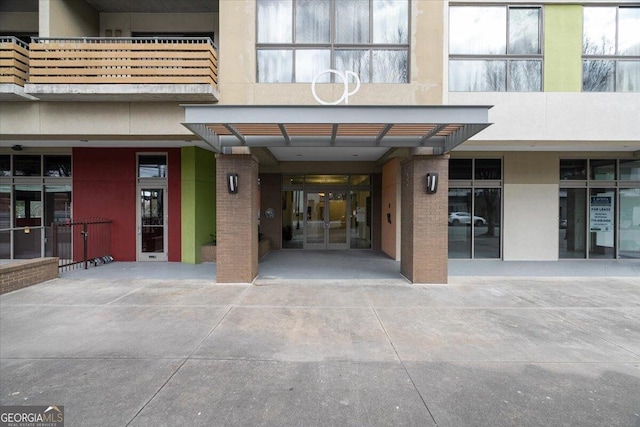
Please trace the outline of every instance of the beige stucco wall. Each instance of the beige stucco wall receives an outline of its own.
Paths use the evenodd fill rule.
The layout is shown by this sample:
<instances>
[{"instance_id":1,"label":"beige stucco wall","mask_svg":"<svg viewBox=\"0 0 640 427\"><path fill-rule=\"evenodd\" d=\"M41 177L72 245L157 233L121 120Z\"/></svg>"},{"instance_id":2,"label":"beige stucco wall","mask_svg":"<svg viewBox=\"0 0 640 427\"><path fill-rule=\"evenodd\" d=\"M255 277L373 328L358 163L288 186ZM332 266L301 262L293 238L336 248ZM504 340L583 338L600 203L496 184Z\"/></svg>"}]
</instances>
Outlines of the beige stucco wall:
<instances>
[{"instance_id":1,"label":"beige stucco wall","mask_svg":"<svg viewBox=\"0 0 640 427\"><path fill-rule=\"evenodd\" d=\"M40 37L87 37L98 36L99 26L99 19L98 12L82 0L39 0L40 26Z\"/></svg>"},{"instance_id":2,"label":"beige stucco wall","mask_svg":"<svg viewBox=\"0 0 640 427\"><path fill-rule=\"evenodd\" d=\"M118 138L130 136L144 135L161 138L176 136L184 137L193 135L180 123L184 120L184 109L176 103L131 103L109 102L100 103L60 102L44 102L22 103L0 103L0 134L9 136L18 135L23 138L39 139L48 135L59 136L89 136L94 135Z\"/></svg>"},{"instance_id":3,"label":"beige stucco wall","mask_svg":"<svg viewBox=\"0 0 640 427\"><path fill-rule=\"evenodd\" d=\"M504 154L503 215L503 260L558 260L559 180L559 154L554 152L508 152Z\"/></svg>"},{"instance_id":4,"label":"beige stucco wall","mask_svg":"<svg viewBox=\"0 0 640 427\"><path fill-rule=\"evenodd\" d=\"M220 56L219 81L221 97L220 104L251 104L316 104L311 92L309 83L284 84L256 84L256 77L256 8L254 0L220 0L220 16L225 16L219 23L222 36L219 44ZM356 105L375 104L383 105L394 104L412 105L419 104L442 104L443 94L443 78L445 11L446 1L416 0L411 3L410 72L410 84L363 84L359 92L348 99L350 104ZM320 98L327 100L339 98L344 90L342 84L321 84L317 87Z\"/></svg>"},{"instance_id":5,"label":"beige stucco wall","mask_svg":"<svg viewBox=\"0 0 640 427\"><path fill-rule=\"evenodd\" d=\"M23 13L11 12L4 12L0 14L0 30L5 33L39 33L39 18L37 12L27 12Z\"/></svg>"}]
</instances>

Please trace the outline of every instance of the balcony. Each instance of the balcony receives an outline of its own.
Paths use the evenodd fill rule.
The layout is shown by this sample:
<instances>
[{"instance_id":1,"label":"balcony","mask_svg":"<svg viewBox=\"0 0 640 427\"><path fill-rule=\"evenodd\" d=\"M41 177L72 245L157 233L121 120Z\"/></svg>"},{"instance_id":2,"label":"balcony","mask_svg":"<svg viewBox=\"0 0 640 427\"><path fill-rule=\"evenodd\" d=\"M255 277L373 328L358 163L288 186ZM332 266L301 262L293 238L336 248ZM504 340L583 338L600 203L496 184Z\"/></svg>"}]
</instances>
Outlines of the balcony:
<instances>
[{"instance_id":1,"label":"balcony","mask_svg":"<svg viewBox=\"0 0 640 427\"><path fill-rule=\"evenodd\" d=\"M25 92L41 100L88 101L201 101L216 102L219 98L217 79L217 54L215 46L210 38L203 37L185 38L34 38L29 46L30 54L30 70Z\"/></svg>"},{"instance_id":2,"label":"balcony","mask_svg":"<svg viewBox=\"0 0 640 427\"><path fill-rule=\"evenodd\" d=\"M24 87L28 78L29 66L29 53L28 46L20 40L15 37L10 37L2 36L0 39L0 101L8 101L31 100L36 99L24 93Z\"/></svg>"}]
</instances>

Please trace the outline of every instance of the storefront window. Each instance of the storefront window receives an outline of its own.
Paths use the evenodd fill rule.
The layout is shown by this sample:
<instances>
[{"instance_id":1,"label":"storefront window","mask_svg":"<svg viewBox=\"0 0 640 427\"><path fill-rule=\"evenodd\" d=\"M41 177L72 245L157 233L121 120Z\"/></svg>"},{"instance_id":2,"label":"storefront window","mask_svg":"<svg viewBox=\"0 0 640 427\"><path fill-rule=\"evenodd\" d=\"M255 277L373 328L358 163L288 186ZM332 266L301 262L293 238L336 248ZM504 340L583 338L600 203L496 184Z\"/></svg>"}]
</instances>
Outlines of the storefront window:
<instances>
[{"instance_id":1,"label":"storefront window","mask_svg":"<svg viewBox=\"0 0 640 427\"><path fill-rule=\"evenodd\" d=\"M13 175L21 177L22 176L42 176L41 165L41 156L37 155L13 155L14 170Z\"/></svg>"},{"instance_id":2,"label":"storefront window","mask_svg":"<svg viewBox=\"0 0 640 427\"><path fill-rule=\"evenodd\" d=\"M570 159L568 160L560 160L560 180L586 180L587 176L587 161L580 159Z\"/></svg>"},{"instance_id":3,"label":"storefront window","mask_svg":"<svg viewBox=\"0 0 640 427\"><path fill-rule=\"evenodd\" d=\"M640 258L640 188L632 189L620 189L620 213L619 217L620 231L620 245L619 254L620 258Z\"/></svg>"},{"instance_id":4,"label":"storefront window","mask_svg":"<svg viewBox=\"0 0 640 427\"><path fill-rule=\"evenodd\" d=\"M559 258L586 258L586 208L587 204L586 195L586 189L582 188L561 188L559 202L560 208L559 233Z\"/></svg>"}]
</instances>

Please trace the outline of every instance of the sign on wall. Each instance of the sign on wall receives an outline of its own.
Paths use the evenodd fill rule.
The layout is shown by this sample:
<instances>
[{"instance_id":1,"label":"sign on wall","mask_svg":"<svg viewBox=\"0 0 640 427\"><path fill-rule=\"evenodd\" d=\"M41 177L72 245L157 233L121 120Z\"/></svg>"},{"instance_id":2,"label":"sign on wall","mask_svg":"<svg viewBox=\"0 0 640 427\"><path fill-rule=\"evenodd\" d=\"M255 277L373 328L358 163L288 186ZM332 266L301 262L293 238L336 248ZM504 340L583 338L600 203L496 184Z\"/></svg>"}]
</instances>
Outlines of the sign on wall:
<instances>
[{"instance_id":1,"label":"sign on wall","mask_svg":"<svg viewBox=\"0 0 640 427\"><path fill-rule=\"evenodd\" d=\"M600 195L596 196L591 196L590 201L590 232L612 232L614 225L614 213L613 196L605 196Z\"/></svg>"}]
</instances>

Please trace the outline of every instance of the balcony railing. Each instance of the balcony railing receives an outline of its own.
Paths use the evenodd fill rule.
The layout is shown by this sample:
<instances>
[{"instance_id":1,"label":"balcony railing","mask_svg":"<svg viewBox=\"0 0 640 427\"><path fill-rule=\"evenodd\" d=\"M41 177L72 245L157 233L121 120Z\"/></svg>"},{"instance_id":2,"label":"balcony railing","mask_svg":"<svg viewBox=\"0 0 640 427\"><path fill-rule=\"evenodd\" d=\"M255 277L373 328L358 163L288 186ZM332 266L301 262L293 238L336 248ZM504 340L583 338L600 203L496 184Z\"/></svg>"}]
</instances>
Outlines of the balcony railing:
<instances>
[{"instance_id":1,"label":"balcony railing","mask_svg":"<svg viewBox=\"0 0 640 427\"><path fill-rule=\"evenodd\" d=\"M81 84L175 84L208 84L217 90L217 55L216 48L211 39L205 37L183 38L159 38L153 37L133 38L45 38L33 37L30 46L30 69L29 84Z\"/></svg>"},{"instance_id":2,"label":"balcony railing","mask_svg":"<svg viewBox=\"0 0 640 427\"><path fill-rule=\"evenodd\" d=\"M2 36L0 39L0 83L9 83L24 86L28 78L29 70L29 53L28 46L20 40L15 37L9 36Z\"/></svg>"}]
</instances>

